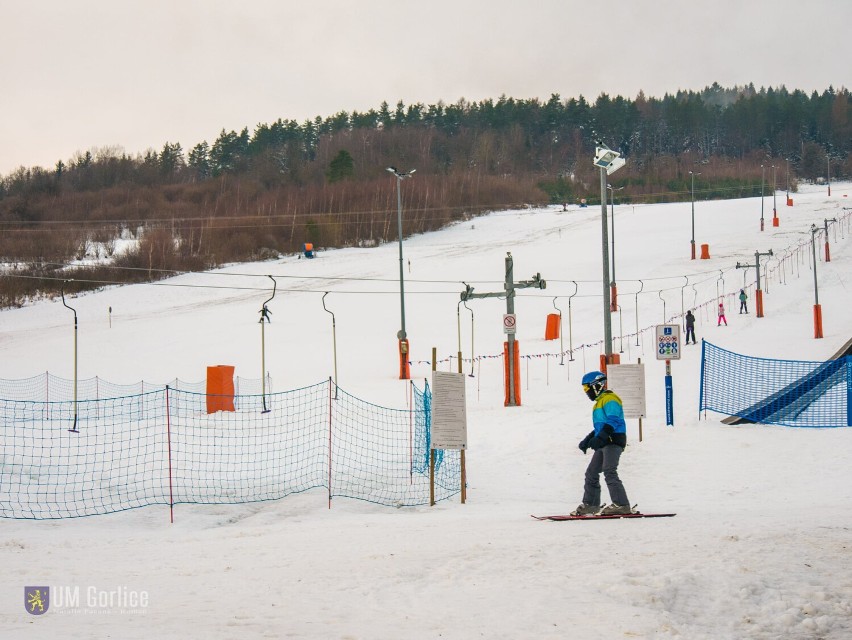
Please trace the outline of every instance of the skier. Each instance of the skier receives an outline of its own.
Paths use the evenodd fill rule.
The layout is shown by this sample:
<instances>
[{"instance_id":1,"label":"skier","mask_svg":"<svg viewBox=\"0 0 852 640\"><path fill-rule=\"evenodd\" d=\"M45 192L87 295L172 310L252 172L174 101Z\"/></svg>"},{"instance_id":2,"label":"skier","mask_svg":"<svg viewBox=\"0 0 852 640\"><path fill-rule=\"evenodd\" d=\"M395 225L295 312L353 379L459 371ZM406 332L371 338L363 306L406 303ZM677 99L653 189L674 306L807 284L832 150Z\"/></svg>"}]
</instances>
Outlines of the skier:
<instances>
[{"instance_id":1,"label":"skier","mask_svg":"<svg viewBox=\"0 0 852 640\"><path fill-rule=\"evenodd\" d=\"M727 325L727 321L725 315L725 311L724 306L721 301L718 306L718 317L717 326L720 326L723 321L726 327Z\"/></svg>"},{"instance_id":2,"label":"skier","mask_svg":"<svg viewBox=\"0 0 852 640\"><path fill-rule=\"evenodd\" d=\"M584 455L590 447L595 451L586 470L582 503L570 515L620 515L633 513L626 492L617 472L619 461L627 443L626 428L621 400L614 392L605 389L607 380L606 375L599 371L593 371L583 375L582 384L585 393L594 403L592 418L594 429L578 444ZM612 504L604 508L601 507L601 495L600 476L603 472Z\"/></svg>"},{"instance_id":3,"label":"skier","mask_svg":"<svg viewBox=\"0 0 852 640\"><path fill-rule=\"evenodd\" d=\"M696 344L694 327L695 319L694 315L692 314L692 310L688 310L685 317L686 323L686 332L685 343L689 345L690 335L692 338L692 344Z\"/></svg>"},{"instance_id":4,"label":"skier","mask_svg":"<svg viewBox=\"0 0 852 640\"><path fill-rule=\"evenodd\" d=\"M748 314L747 304L747 300L748 296L744 291L744 289L741 289L739 294L740 306L740 314L744 313Z\"/></svg>"}]
</instances>

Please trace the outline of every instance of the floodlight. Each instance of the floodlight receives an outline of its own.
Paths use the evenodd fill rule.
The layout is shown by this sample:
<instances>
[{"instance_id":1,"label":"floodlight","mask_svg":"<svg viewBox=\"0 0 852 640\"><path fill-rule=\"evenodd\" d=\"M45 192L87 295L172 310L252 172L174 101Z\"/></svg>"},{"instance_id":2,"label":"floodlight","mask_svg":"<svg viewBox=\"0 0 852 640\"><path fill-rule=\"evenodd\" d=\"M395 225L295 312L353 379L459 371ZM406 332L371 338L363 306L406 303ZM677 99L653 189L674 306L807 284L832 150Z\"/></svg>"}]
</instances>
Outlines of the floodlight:
<instances>
[{"instance_id":1,"label":"floodlight","mask_svg":"<svg viewBox=\"0 0 852 640\"><path fill-rule=\"evenodd\" d=\"M593 162L597 166L605 169L609 167L616 159L620 157L619 153L603 147L596 147L596 154Z\"/></svg>"},{"instance_id":2,"label":"floodlight","mask_svg":"<svg viewBox=\"0 0 852 640\"><path fill-rule=\"evenodd\" d=\"M626 160L620 156L613 159L610 165L606 167L606 172L608 176L614 173L626 164Z\"/></svg>"}]
</instances>

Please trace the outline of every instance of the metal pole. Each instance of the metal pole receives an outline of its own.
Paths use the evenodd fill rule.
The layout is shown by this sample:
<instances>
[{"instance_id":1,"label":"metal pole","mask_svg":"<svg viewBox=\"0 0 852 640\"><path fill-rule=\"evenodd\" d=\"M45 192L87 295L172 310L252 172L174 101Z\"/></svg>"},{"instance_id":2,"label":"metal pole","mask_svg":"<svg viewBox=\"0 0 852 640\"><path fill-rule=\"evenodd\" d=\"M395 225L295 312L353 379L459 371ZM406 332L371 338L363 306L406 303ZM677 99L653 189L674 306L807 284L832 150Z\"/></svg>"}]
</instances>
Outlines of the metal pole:
<instances>
[{"instance_id":1,"label":"metal pole","mask_svg":"<svg viewBox=\"0 0 852 640\"><path fill-rule=\"evenodd\" d=\"M755 254L756 279L756 290L761 292L760 275L760 252L756 251Z\"/></svg>"},{"instance_id":2,"label":"metal pole","mask_svg":"<svg viewBox=\"0 0 852 640\"><path fill-rule=\"evenodd\" d=\"M64 293L64 283L61 292L62 302L64 306L73 312L74 318L73 362L73 372L74 376L73 383L73 393L74 415L72 428L68 431L78 433L78 322L76 310L71 307L66 303Z\"/></svg>"},{"instance_id":3,"label":"metal pole","mask_svg":"<svg viewBox=\"0 0 852 640\"><path fill-rule=\"evenodd\" d=\"M325 306L325 297L330 293L326 291L322 297L322 304L325 311L329 313L332 317L333 348L334 368L334 376L335 394L334 398L337 399L338 395L338 375L337 362L336 339L336 326L335 315Z\"/></svg>"},{"instance_id":4,"label":"metal pole","mask_svg":"<svg viewBox=\"0 0 852 640\"><path fill-rule=\"evenodd\" d=\"M509 333L507 336L509 387L509 406L517 406L517 400L515 396L515 381L517 374L515 370L514 351L515 338L513 333ZM513 260L511 254L507 252L505 260L505 284L507 307L507 314L514 315L514 292L513 269Z\"/></svg>"},{"instance_id":5,"label":"metal pole","mask_svg":"<svg viewBox=\"0 0 852 640\"><path fill-rule=\"evenodd\" d=\"M691 258L692 260L696 259L695 229L695 212L694 205L695 201L694 196L694 181L695 175L700 175L700 172L697 174L690 170L691 178L691 223L692 227L691 232Z\"/></svg>"},{"instance_id":6,"label":"metal pole","mask_svg":"<svg viewBox=\"0 0 852 640\"><path fill-rule=\"evenodd\" d=\"M265 324L271 321L269 316L272 312L268 309L267 305L275 296L277 289L277 282L270 274L266 276L273 280L274 286L272 294L262 305L260 321L261 326L262 344L262 396L263 413L269 412L266 403L266 378L265 355Z\"/></svg>"},{"instance_id":7,"label":"metal pole","mask_svg":"<svg viewBox=\"0 0 852 640\"><path fill-rule=\"evenodd\" d=\"M562 311L556 305L557 296L553 299L552 303L554 307L559 313L559 328L560 350L560 365L564 364L563 334L562 325Z\"/></svg>"},{"instance_id":8,"label":"metal pole","mask_svg":"<svg viewBox=\"0 0 852 640\"><path fill-rule=\"evenodd\" d=\"M401 182L403 176L396 174L397 179L398 213L398 236L399 258L400 293L401 315L401 329L398 336L400 340L406 339L405 320L404 287L403 250L402 214L401 193Z\"/></svg>"},{"instance_id":9,"label":"metal pole","mask_svg":"<svg viewBox=\"0 0 852 640\"><path fill-rule=\"evenodd\" d=\"M827 155L826 159L827 161L827 177L828 195L830 198L831 194L830 173L830 158L828 154Z\"/></svg>"},{"instance_id":10,"label":"metal pole","mask_svg":"<svg viewBox=\"0 0 852 640\"><path fill-rule=\"evenodd\" d=\"M814 286L815 301L815 305L819 305L818 295L817 272L817 262L816 253L815 236L818 231L818 229L815 224L812 224L811 230L812 236L811 242L812 246L813 262Z\"/></svg>"},{"instance_id":11,"label":"metal pole","mask_svg":"<svg viewBox=\"0 0 852 640\"><path fill-rule=\"evenodd\" d=\"M602 235L603 303L604 337L604 349L605 359L608 364L611 360L612 352L612 344L610 297L610 281L608 247L608 232L606 198L606 170L600 167L601 211Z\"/></svg>"},{"instance_id":12,"label":"metal pole","mask_svg":"<svg viewBox=\"0 0 852 640\"><path fill-rule=\"evenodd\" d=\"M639 327L638 304L638 294L642 292L644 285L643 281L640 278L640 290L636 292L635 297L635 313L636 335L636 346L639 346Z\"/></svg>"},{"instance_id":13,"label":"metal pole","mask_svg":"<svg viewBox=\"0 0 852 640\"><path fill-rule=\"evenodd\" d=\"M569 297L568 306L569 328L569 361L573 361L573 338L572 315L572 298L577 294L578 290L578 285L576 281L573 281L575 285L575 290L573 294Z\"/></svg>"},{"instance_id":14,"label":"metal pole","mask_svg":"<svg viewBox=\"0 0 852 640\"><path fill-rule=\"evenodd\" d=\"M764 190L765 170L765 166L761 165L762 172L761 191L761 209L760 230L763 231L764 229Z\"/></svg>"},{"instance_id":15,"label":"metal pole","mask_svg":"<svg viewBox=\"0 0 852 640\"><path fill-rule=\"evenodd\" d=\"M394 167L388 167L387 170L392 173L397 179L398 227L399 265L400 295L401 323L401 327L397 335L399 342L400 370L400 379L409 379L410 375L409 370L409 342L408 344L405 323L405 308L403 248L402 208L401 189L401 183L402 179L410 177L416 170L412 169L406 173L400 172Z\"/></svg>"},{"instance_id":16,"label":"metal pole","mask_svg":"<svg viewBox=\"0 0 852 640\"><path fill-rule=\"evenodd\" d=\"M776 166L772 164L773 178L773 218L777 218L777 204L776 195L777 191L776 186Z\"/></svg>"}]
</instances>

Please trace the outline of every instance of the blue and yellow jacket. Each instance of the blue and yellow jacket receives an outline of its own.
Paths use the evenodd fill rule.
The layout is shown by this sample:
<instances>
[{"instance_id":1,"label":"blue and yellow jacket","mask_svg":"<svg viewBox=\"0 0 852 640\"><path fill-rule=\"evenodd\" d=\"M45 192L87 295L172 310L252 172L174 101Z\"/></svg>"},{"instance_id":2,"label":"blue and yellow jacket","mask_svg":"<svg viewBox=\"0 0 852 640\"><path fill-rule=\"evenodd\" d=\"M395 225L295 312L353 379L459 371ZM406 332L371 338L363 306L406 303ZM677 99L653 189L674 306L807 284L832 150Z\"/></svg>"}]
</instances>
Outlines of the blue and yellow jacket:
<instances>
[{"instance_id":1,"label":"blue and yellow jacket","mask_svg":"<svg viewBox=\"0 0 852 640\"><path fill-rule=\"evenodd\" d=\"M625 447L627 442L626 435L626 424L624 418L622 400L612 391L604 390L596 400L592 412L592 417L595 435L610 443ZM614 432L609 436L602 431L605 425L609 425Z\"/></svg>"}]
</instances>

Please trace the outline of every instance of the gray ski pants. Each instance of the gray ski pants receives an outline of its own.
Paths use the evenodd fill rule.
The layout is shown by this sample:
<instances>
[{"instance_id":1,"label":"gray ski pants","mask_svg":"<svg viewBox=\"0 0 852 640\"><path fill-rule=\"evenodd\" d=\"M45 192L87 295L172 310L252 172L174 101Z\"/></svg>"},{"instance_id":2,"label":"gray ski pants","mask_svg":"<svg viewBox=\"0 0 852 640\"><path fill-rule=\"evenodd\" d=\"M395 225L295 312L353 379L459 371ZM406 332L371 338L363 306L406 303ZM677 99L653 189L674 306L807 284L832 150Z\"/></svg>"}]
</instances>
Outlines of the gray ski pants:
<instances>
[{"instance_id":1,"label":"gray ski pants","mask_svg":"<svg viewBox=\"0 0 852 640\"><path fill-rule=\"evenodd\" d=\"M601 505L601 495L600 474L603 473L610 497L611 502L621 506L630 505L626 492L617 472L619 461L623 450L619 445L611 444L595 451L585 473L583 503L591 505Z\"/></svg>"}]
</instances>

